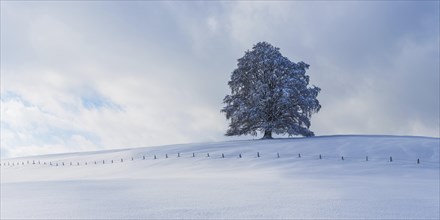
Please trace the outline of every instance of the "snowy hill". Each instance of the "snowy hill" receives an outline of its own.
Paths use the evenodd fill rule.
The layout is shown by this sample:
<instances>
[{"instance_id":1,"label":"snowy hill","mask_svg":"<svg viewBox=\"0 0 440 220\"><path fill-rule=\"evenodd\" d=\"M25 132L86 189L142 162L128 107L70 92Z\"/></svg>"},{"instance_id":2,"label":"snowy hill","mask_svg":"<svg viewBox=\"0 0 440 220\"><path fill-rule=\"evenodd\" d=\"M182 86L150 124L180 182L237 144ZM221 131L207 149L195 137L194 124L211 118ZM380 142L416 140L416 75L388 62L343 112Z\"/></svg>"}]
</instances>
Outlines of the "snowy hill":
<instances>
[{"instance_id":1,"label":"snowy hill","mask_svg":"<svg viewBox=\"0 0 440 220\"><path fill-rule=\"evenodd\" d=\"M266 219L287 218L330 218L421 219L440 219L439 175L440 167L439 156L440 138L385 136L327 136L323 137L244 141L193 144L49 155L5 159L1 160L1 219L38 218L86 218L90 219L103 218L121 219L128 218L216 218L262 218Z\"/></svg>"}]
</instances>

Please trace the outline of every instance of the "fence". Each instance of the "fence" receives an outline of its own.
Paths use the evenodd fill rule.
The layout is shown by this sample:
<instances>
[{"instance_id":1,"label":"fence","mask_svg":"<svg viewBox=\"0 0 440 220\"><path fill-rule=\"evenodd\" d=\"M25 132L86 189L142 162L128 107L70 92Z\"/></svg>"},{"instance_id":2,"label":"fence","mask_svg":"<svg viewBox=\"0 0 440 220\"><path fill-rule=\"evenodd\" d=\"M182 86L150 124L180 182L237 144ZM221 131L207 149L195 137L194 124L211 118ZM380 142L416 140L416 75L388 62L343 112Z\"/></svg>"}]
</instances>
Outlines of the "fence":
<instances>
[{"instance_id":1,"label":"fence","mask_svg":"<svg viewBox=\"0 0 440 220\"><path fill-rule=\"evenodd\" d=\"M235 158L239 159L246 158L271 158L275 159L286 158L296 158L304 160L315 160L354 161L375 162L379 161L393 163L398 162L408 164L421 164L421 163L433 165L439 165L439 162L427 161L421 161L419 157L417 160L401 159L396 159L391 156L387 157L370 157L367 155L364 157L341 156L320 154L314 155L286 153L281 154L280 152L265 154L261 154L257 152L253 154L241 154L243 153L225 155L225 153L212 154L208 153L200 153L196 154L195 152L190 153L185 157L185 154L178 152L174 158L192 158L200 157L216 159L217 158L221 159L230 158ZM7 161L0 162L0 166L8 167L31 165L61 166L90 166L129 162L129 160L123 158L102 160L84 161L80 162L76 161L43 161L39 160L13 161ZM133 161L139 161L151 159L155 160L160 159L170 159L172 154L167 153L161 157L155 154L147 155L143 155L139 157L128 157Z\"/></svg>"}]
</instances>

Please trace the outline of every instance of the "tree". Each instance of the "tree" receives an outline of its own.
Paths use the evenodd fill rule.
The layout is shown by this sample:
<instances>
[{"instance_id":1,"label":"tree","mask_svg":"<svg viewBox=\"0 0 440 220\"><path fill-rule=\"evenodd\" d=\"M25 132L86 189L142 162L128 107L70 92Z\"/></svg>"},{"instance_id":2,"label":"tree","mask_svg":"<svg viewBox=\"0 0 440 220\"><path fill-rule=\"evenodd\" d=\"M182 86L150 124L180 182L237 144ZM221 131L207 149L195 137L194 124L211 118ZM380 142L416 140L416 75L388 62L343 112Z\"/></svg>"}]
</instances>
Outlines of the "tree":
<instances>
[{"instance_id":1,"label":"tree","mask_svg":"<svg viewBox=\"0 0 440 220\"><path fill-rule=\"evenodd\" d=\"M317 96L321 89L315 86L308 87L309 81L309 76L305 74L310 65L303 62L294 63L280 53L278 48L266 42L260 42L253 46L252 51L246 51L244 56L238 60L238 67L232 72L231 79L228 83L231 90L231 94L225 96L223 103L227 105L220 111L226 114L226 118L231 121L225 136L244 135L251 135L256 136L258 131L264 133L263 139L272 138L272 133L279 134L310 136L314 136L313 132L309 130L311 115L319 111L321 106L317 98Z\"/></svg>"}]
</instances>

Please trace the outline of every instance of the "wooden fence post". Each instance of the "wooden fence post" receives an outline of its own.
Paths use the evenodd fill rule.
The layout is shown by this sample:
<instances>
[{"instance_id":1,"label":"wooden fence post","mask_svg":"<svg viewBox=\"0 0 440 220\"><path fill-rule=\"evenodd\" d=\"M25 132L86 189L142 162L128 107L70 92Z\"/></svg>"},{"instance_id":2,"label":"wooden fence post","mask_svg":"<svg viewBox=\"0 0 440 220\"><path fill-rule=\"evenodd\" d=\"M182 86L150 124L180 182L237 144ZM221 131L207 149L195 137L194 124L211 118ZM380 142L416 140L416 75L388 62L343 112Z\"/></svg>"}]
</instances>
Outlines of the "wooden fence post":
<instances>
[{"instance_id":1,"label":"wooden fence post","mask_svg":"<svg viewBox=\"0 0 440 220\"><path fill-rule=\"evenodd\" d=\"M393 160L391 156L390 157L390 162L393 162Z\"/></svg>"},{"instance_id":2,"label":"wooden fence post","mask_svg":"<svg viewBox=\"0 0 440 220\"><path fill-rule=\"evenodd\" d=\"M341 159L344 160L344 157L342 155Z\"/></svg>"},{"instance_id":3,"label":"wooden fence post","mask_svg":"<svg viewBox=\"0 0 440 220\"><path fill-rule=\"evenodd\" d=\"M301 154L299 152L298 157L301 158Z\"/></svg>"},{"instance_id":4,"label":"wooden fence post","mask_svg":"<svg viewBox=\"0 0 440 220\"><path fill-rule=\"evenodd\" d=\"M278 151L277 154L277 158L280 158L280 155Z\"/></svg>"},{"instance_id":5,"label":"wooden fence post","mask_svg":"<svg viewBox=\"0 0 440 220\"><path fill-rule=\"evenodd\" d=\"M241 152L239 155L239 158L242 158Z\"/></svg>"},{"instance_id":6,"label":"wooden fence post","mask_svg":"<svg viewBox=\"0 0 440 220\"><path fill-rule=\"evenodd\" d=\"M367 155L366 157L366 161L368 161L369 160Z\"/></svg>"},{"instance_id":7,"label":"wooden fence post","mask_svg":"<svg viewBox=\"0 0 440 220\"><path fill-rule=\"evenodd\" d=\"M210 157L210 155L211 154L207 153L207 157Z\"/></svg>"},{"instance_id":8,"label":"wooden fence post","mask_svg":"<svg viewBox=\"0 0 440 220\"><path fill-rule=\"evenodd\" d=\"M257 153L257 157L260 157L260 153L258 151Z\"/></svg>"},{"instance_id":9,"label":"wooden fence post","mask_svg":"<svg viewBox=\"0 0 440 220\"><path fill-rule=\"evenodd\" d=\"M225 158L224 154L222 152L222 158Z\"/></svg>"},{"instance_id":10,"label":"wooden fence post","mask_svg":"<svg viewBox=\"0 0 440 220\"><path fill-rule=\"evenodd\" d=\"M319 159L322 159L322 157L320 153L319 155Z\"/></svg>"}]
</instances>

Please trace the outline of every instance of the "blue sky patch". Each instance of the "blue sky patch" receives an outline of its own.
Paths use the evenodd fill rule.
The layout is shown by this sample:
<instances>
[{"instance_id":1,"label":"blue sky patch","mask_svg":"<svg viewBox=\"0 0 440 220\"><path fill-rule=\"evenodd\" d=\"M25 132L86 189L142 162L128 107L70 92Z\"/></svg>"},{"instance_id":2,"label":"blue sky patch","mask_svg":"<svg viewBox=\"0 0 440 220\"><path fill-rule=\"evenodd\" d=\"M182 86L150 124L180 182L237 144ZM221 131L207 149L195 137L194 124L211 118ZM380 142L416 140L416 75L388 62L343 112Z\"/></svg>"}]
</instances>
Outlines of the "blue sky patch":
<instances>
[{"instance_id":1,"label":"blue sky patch","mask_svg":"<svg viewBox=\"0 0 440 220\"><path fill-rule=\"evenodd\" d=\"M120 111L122 110L121 106L113 102L107 98L100 95L94 92L91 94L89 94L81 97L82 106L89 110L96 109L100 109L104 108Z\"/></svg>"}]
</instances>

